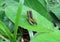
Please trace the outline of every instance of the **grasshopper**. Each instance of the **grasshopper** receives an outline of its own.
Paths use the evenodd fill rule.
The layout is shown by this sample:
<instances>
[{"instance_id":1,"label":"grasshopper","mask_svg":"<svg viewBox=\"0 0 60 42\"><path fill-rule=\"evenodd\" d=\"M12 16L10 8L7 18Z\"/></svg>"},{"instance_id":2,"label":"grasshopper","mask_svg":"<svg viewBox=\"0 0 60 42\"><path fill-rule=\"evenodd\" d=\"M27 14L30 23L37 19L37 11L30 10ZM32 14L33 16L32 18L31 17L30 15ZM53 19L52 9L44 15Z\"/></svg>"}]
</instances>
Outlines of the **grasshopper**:
<instances>
[{"instance_id":1,"label":"grasshopper","mask_svg":"<svg viewBox=\"0 0 60 42\"><path fill-rule=\"evenodd\" d=\"M32 11L27 11L28 21L31 25L36 24L37 26L37 24L32 15Z\"/></svg>"}]
</instances>

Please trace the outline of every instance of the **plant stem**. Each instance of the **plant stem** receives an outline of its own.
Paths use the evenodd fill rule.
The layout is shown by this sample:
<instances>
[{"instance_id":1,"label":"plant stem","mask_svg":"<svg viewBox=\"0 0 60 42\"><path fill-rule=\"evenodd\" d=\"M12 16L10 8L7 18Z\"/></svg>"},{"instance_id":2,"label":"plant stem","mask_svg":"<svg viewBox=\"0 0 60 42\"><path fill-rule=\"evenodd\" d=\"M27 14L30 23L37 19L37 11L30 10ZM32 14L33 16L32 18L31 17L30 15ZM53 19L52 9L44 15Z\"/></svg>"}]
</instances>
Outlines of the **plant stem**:
<instances>
[{"instance_id":1,"label":"plant stem","mask_svg":"<svg viewBox=\"0 0 60 42\"><path fill-rule=\"evenodd\" d=\"M18 10L17 11L15 23L14 30L14 39L15 41L13 42L16 42L17 32L19 23L20 17L20 15L22 11L22 5L20 3L18 6Z\"/></svg>"}]
</instances>

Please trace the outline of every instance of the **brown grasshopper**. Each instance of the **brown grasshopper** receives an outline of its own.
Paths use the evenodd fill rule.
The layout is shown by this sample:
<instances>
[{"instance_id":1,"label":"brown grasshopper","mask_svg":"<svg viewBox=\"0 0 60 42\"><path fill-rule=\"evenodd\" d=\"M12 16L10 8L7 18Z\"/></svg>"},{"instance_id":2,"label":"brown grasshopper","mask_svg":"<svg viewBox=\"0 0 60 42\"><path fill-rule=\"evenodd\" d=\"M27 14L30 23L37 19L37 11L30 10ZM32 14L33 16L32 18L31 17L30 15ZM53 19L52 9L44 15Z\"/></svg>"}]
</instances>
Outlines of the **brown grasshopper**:
<instances>
[{"instance_id":1,"label":"brown grasshopper","mask_svg":"<svg viewBox=\"0 0 60 42\"><path fill-rule=\"evenodd\" d=\"M37 26L37 24L32 15L32 11L27 11L28 21L31 25L36 24Z\"/></svg>"}]
</instances>

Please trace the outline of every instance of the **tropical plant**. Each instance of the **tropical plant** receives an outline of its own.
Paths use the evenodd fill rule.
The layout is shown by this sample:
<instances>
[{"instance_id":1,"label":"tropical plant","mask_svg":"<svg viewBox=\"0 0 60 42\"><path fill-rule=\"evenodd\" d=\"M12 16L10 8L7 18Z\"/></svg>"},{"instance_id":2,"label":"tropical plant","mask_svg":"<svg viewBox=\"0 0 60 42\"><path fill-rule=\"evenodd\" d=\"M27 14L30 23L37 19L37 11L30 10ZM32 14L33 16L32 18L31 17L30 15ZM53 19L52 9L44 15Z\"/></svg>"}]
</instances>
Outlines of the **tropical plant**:
<instances>
[{"instance_id":1,"label":"tropical plant","mask_svg":"<svg viewBox=\"0 0 60 42\"><path fill-rule=\"evenodd\" d=\"M25 42L29 42L29 41L32 42L60 42L60 37L59 39L60 35L59 33L60 33L59 29L60 27L60 9L59 11L60 7L60 2L59 4L60 1L58 0L0 0L0 42L22 42L22 37L23 39L24 40L23 35L24 32L23 31L25 28L29 33L30 40L28 41L24 41ZM19 28L20 26L21 28ZM20 29L24 29L22 30ZM35 32L37 33L34 33Z\"/></svg>"}]
</instances>

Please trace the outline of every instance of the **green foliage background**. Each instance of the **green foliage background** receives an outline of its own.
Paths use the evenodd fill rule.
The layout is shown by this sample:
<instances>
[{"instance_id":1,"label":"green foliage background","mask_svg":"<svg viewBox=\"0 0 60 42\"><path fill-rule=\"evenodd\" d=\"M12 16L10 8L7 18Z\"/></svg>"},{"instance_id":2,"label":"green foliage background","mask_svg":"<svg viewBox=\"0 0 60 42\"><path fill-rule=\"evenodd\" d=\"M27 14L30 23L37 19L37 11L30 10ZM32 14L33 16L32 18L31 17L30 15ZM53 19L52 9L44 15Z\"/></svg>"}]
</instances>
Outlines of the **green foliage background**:
<instances>
[{"instance_id":1,"label":"green foliage background","mask_svg":"<svg viewBox=\"0 0 60 42\"><path fill-rule=\"evenodd\" d=\"M60 42L60 31L56 28L60 28L60 9L59 11L60 7L60 2L59 4L60 0L0 0L0 38L1 36L0 40L2 42L9 42L10 41L11 42L20 42L16 39L17 37L18 32L17 34L18 26L19 26L23 28L28 30L29 31L35 31L38 33L36 34L35 34L33 38L30 39L30 42ZM37 24L38 25L30 25L28 21L27 20L28 16L27 18L27 11L28 11L31 10L32 12L33 18L36 20ZM8 41L7 41L3 41L3 38L1 37L2 34L4 38L5 36L5 39L8 39ZM56 26L54 26L55 23ZM14 32L14 33L11 32L15 31ZM48 13L51 12L53 13Z\"/></svg>"}]
</instances>

